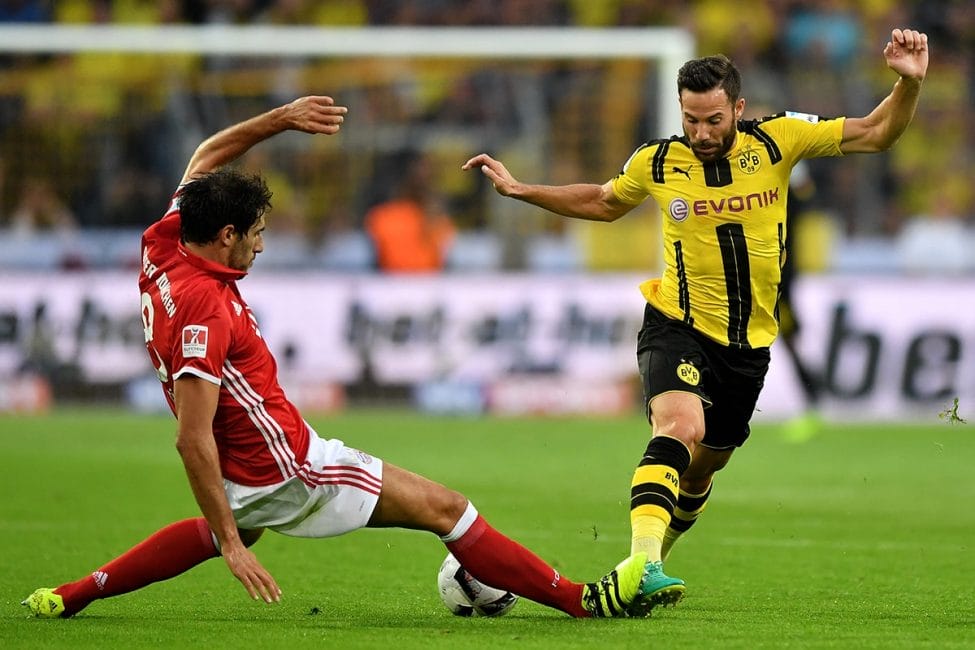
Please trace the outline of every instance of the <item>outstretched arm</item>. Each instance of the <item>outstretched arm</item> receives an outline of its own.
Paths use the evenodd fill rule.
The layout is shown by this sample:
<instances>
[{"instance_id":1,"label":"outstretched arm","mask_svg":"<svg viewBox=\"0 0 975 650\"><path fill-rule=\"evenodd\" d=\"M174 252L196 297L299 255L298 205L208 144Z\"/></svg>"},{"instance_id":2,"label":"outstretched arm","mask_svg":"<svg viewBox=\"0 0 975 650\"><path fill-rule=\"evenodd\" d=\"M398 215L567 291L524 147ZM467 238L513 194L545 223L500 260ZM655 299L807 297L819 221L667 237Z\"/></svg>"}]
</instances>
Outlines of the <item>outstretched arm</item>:
<instances>
[{"instance_id":1,"label":"outstretched arm","mask_svg":"<svg viewBox=\"0 0 975 650\"><path fill-rule=\"evenodd\" d=\"M588 220L613 222L635 207L618 200L609 182L603 185L591 184L574 184L559 186L525 184L516 180L502 163L485 154L480 154L469 160L462 166L463 171L480 168L483 174L490 179L499 194L524 201L563 216Z\"/></svg>"},{"instance_id":2,"label":"outstretched arm","mask_svg":"<svg viewBox=\"0 0 975 650\"><path fill-rule=\"evenodd\" d=\"M338 132L347 112L347 107L334 105L334 100L327 96L306 96L220 131L202 142L191 157L180 184L186 183L194 176L214 171L235 160L256 144L284 131L295 130L307 133L332 135Z\"/></svg>"},{"instance_id":3,"label":"outstretched arm","mask_svg":"<svg viewBox=\"0 0 975 650\"><path fill-rule=\"evenodd\" d=\"M844 124L841 150L845 153L869 153L887 150L896 142L913 119L922 83L928 67L927 35L918 31L894 29L883 52L888 67L900 75L891 93L867 116L860 118L847 118Z\"/></svg>"},{"instance_id":4,"label":"outstretched arm","mask_svg":"<svg viewBox=\"0 0 975 650\"><path fill-rule=\"evenodd\" d=\"M261 598L269 603L279 601L281 591L274 579L242 541L225 493L216 444L212 429L212 422L217 407L220 387L193 375L185 375L174 382L174 398L178 423L177 449L181 457L192 491L204 517L219 542L221 553L228 567L254 599Z\"/></svg>"}]
</instances>

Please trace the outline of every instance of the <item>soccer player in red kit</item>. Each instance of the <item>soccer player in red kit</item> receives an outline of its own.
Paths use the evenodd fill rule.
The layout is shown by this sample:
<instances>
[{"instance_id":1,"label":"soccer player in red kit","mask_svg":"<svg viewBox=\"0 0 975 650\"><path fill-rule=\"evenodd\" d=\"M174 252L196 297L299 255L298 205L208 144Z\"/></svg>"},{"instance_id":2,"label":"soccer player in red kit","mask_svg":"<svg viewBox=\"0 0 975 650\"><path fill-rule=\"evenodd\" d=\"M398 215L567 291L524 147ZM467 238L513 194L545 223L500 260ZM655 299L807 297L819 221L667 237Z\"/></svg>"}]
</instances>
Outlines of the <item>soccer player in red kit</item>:
<instances>
[{"instance_id":1,"label":"soccer player in red kit","mask_svg":"<svg viewBox=\"0 0 975 650\"><path fill-rule=\"evenodd\" d=\"M252 598L276 603L283 592L249 547L268 529L299 537L330 537L364 527L401 527L433 532L476 579L578 617L620 616L640 610L639 586L645 558L629 558L600 580L586 584L568 580L532 552L492 528L462 494L348 446L339 440L321 438L304 420L278 384L275 360L263 339L256 319L236 286L261 251L270 194L260 176L246 176L226 166L261 141L288 130L327 135L338 133L348 109L323 96L309 95L218 132L196 148L165 217L145 230L142 241L141 306L147 350L178 423L177 448L202 516L173 523L86 576L55 588L39 588L23 602L36 617L71 617L96 600L122 594L180 574L206 560L220 556Z\"/></svg>"}]
</instances>

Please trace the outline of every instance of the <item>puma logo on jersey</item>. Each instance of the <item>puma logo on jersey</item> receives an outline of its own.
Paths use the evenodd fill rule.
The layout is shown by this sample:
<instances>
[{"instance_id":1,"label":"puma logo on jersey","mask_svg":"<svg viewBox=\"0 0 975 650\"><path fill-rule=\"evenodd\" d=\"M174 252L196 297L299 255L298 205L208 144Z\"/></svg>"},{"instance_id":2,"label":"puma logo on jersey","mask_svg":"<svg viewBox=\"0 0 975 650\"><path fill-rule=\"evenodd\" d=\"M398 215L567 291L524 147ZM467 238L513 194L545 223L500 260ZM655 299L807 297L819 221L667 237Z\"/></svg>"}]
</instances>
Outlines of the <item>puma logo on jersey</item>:
<instances>
[{"instance_id":1,"label":"puma logo on jersey","mask_svg":"<svg viewBox=\"0 0 975 650\"><path fill-rule=\"evenodd\" d=\"M690 171L693 166L689 166L686 170L680 168L676 166L673 166L672 171L678 173L683 174L690 181Z\"/></svg>"}]
</instances>

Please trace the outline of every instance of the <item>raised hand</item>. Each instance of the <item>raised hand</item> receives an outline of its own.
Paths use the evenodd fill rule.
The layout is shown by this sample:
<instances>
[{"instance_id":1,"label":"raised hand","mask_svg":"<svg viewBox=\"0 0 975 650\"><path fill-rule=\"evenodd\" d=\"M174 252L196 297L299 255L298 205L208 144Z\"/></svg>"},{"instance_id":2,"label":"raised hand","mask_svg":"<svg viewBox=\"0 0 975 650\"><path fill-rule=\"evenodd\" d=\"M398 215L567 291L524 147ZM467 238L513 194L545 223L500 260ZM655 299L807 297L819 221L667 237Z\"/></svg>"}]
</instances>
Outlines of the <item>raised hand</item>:
<instances>
[{"instance_id":1,"label":"raised hand","mask_svg":"<svg viewBox=\"0 0 975 650\"><path fill-rule=\"evenodd\" d=\"M306 96L295 100L285 106L286 118L288 122L288 128L312 134L323 134L332 135L339 131L344 120L344 116L348 111L347 107L334 105L334 100L327 96Z\"/></svg>"},{"instance_id":2,"label":"raised hand","mask_svg":"<svg viewBox=\"0 0 975 650\"><path fill-rule=\"evenodd\" d=\"M885 45L884 54L887 65L902 77L908 79L923 80L928 66L928 54L927 35L916 30L904 29L893 29L891 35L891 40Z\"/></svg>"}]
</instances>

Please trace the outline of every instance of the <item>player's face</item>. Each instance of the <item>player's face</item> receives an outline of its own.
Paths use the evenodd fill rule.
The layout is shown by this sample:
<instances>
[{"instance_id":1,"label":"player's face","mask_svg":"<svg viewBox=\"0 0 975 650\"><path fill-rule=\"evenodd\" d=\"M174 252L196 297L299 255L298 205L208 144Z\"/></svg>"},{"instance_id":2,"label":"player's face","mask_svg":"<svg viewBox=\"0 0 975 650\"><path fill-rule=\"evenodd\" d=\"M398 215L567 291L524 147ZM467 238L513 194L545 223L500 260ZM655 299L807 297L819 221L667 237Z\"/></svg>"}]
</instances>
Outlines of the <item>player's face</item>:
<instances>
[{"instance_id":1,"label":"player's face","mask_svg":"<svg viewBox=\"0 0 975 650\"><path fill-rule=\"evenodd\" d=\"M244 236L236 239L230 251L228 267L241 271L246 271L252 266L257 254L264 250L263 235L266 225L265 217L262 215L252 226Z\"/></svg>"},{"instance_id":2,"label":"player's face","mask_svg":"<svg viewBox=\"0 0 975 650\"><path fill-rule=\"evenodd\" d=\"M680 99L684 132L696 157L703 162L712 162L724 157L734 144L737 132L737 122L741 117L744 106L744 99L739 98L733 105L724 90L718 87L702 93L697 93L686 90L681 92Z\"/></svg>"}]
</instances>

